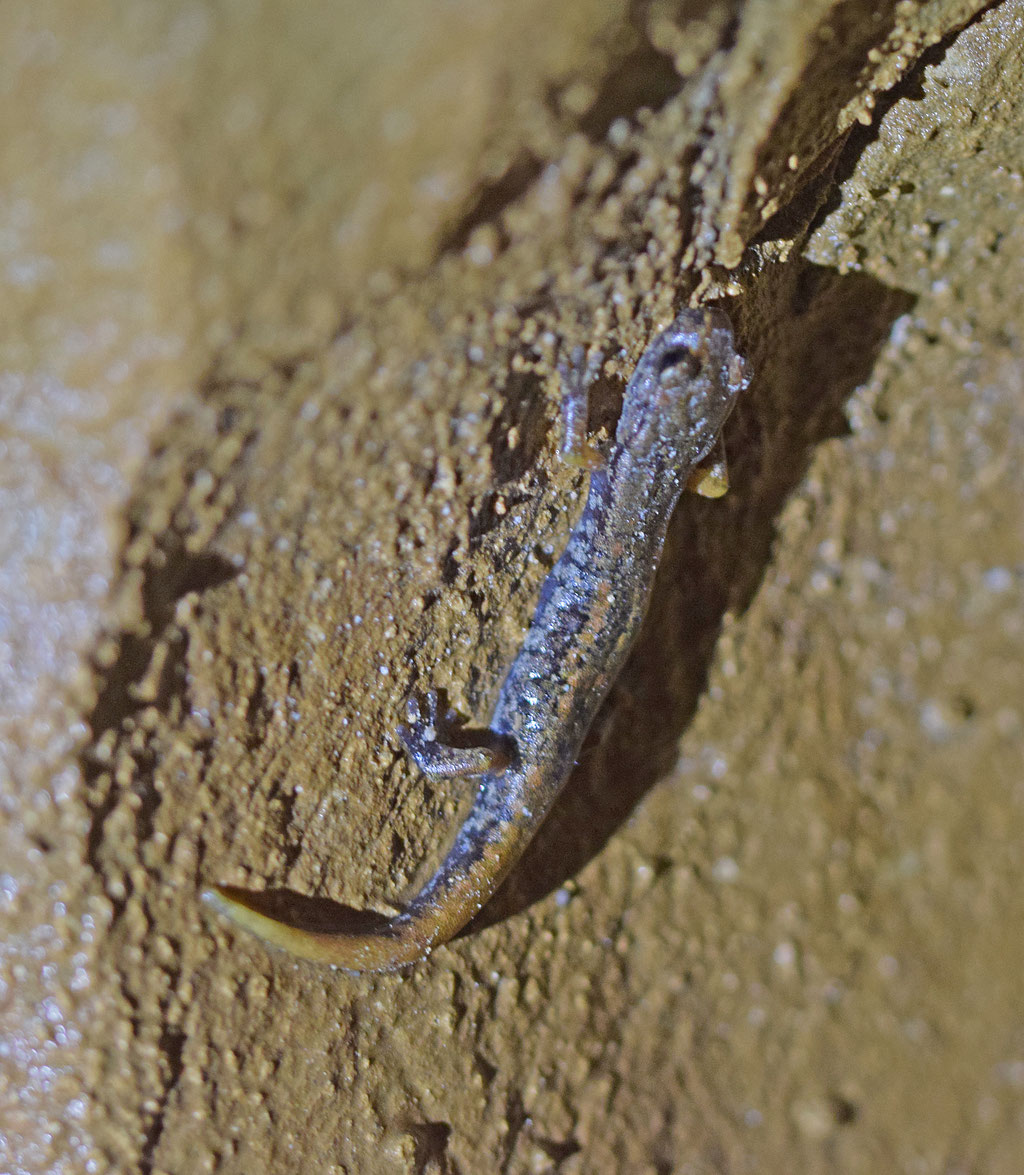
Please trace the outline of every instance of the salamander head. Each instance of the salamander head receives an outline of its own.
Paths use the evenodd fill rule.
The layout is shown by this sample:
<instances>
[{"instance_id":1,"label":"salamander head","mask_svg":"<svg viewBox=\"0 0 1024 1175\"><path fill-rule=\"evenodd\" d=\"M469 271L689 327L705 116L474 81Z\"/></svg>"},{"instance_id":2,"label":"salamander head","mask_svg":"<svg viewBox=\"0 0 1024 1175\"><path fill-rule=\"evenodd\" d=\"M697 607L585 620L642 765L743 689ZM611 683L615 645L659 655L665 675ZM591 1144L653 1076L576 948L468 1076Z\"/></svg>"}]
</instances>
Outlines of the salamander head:
<instances>
[{"instance_id":1,"label":"salamander head","mask_svg":"<svg viewBox=\"0 0 1024 1175\"><path fill-rule=\"evenodd\" d=\"M654 338L642 356L627 387L616 435L616 447L628 451L636 459L648 458L655 465L679 470L696 464L710 451L740 392L751 382L748 366L736 351L731 323L723 311L715 308L684 309L670 326Z\"/></svg>"}]
</instances>

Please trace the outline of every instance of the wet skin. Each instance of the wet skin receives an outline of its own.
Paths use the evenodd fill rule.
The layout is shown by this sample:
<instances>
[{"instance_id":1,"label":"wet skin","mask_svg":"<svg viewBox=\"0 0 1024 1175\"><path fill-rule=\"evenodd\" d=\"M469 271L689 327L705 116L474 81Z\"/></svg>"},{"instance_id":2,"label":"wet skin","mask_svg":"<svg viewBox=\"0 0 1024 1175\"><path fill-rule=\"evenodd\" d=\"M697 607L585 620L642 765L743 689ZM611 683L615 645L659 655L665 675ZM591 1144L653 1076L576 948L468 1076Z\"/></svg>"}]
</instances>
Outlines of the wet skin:
<instances>
[{"instance_id":1,"label":"wet skin","mask_svg":"<svg viewBox=\"0 0 1024 1175\"><path fill-rule=\"evenodd\" d=\"M561 557L544 582L530 628L502 686L490 725L494 749L449 747L439 739L436 696L428 695L426 707L410 701L407 724L399 732L410 758L429 777L477 776L477 798L441 866L403 912L367 932L310 931L281 922L263 911L260 894L217 885L202 896L239 925L296 956L353 971L387 971L415 962L457 933L490 898L534 836L571 773L588 730L632 646L646 612L669 521L683 488L701 488L703 467L740 392L751 378L735 347L731 324L722 310L684 310L645 350L625 390L621 416L606 461L599 466L589 449L582 463L592 469L587 502ZM594 371L577 357L568 392L579 418L579 399Z\"/></svg>"}]
</instances>

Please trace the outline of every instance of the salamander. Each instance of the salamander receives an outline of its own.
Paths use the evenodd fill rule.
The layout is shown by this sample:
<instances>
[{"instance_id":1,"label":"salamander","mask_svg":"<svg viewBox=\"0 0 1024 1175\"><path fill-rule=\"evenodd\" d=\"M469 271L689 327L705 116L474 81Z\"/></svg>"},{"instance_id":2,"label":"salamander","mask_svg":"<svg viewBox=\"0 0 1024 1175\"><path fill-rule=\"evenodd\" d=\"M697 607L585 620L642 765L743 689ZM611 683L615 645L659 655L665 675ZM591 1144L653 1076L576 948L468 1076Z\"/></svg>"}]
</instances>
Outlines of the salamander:
<instances>
[{"instance_id":1,"label":"salamander","mask_svg":"<svg viewBox=\"0 0 1024 1175\"><path fill-rule=\"evenodd\" d=\"M732 326L721 309L685 309L645 349L627 385L614 438L603 464L587 458L590 480L585 506L563 552L545 580L526 636L504 679L490 723L491 747L453 747L445 744L436 694L407 703L407 722L398 732L413 763L430 778L477 777L475 800L448 853L429 881L403 911L368 930L311 931L272 918L258 893L217 885L203 897L242 927L296 956L352 971L388 971L416 962L457 933L488 901L536 833L574 767L585 736L633 644L645 614L671 515L684 487L695 484L739 393L749 384L750 372L735 347ZM579 398L595 369L576 355L568 394Z\"/></svg>"}]
</instances>

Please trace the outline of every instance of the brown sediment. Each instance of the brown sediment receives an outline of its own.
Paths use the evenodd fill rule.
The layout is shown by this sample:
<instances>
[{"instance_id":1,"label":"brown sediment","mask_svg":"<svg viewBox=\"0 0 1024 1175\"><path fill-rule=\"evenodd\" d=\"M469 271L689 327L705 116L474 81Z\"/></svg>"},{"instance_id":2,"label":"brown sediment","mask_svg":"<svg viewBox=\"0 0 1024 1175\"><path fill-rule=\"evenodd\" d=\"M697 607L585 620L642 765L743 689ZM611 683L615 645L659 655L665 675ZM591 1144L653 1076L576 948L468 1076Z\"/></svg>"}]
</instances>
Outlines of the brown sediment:
<instances>
[{"instance_id":1,"label":"brown sediment","mask_svg":"<svg viewBox=\"0 0 1024 1175\"><path fill-rule=\"evenodd\" d=\"M733 6L476 4L414 18L411 6L369 5L357 23L334 5L125 14L113 31L73 3L9 13L5 154L4 519L18 521L4 559L6 708L2 887L5 910L1 1166L191 1172L589 1170L1017 1171L1019 1163L1021 921L1021 583L1022 19L1020 3L793 3ZM590 425L614 420L616 394L650 333L690 298L730 304L759 380L726 434L731 490L720 503L683 505L644 635L560 805L487 919L413 972L376 978L324 975L215 928L197 895L220 878L363 907L401 896L457 823L465 790L427 786L408 769L394 734L410 686L441 685L458 711L481 723L575 513L582 476L560 466L550 387L559 347L596 346L608 357Z\"/></svg>"}]
</instances>

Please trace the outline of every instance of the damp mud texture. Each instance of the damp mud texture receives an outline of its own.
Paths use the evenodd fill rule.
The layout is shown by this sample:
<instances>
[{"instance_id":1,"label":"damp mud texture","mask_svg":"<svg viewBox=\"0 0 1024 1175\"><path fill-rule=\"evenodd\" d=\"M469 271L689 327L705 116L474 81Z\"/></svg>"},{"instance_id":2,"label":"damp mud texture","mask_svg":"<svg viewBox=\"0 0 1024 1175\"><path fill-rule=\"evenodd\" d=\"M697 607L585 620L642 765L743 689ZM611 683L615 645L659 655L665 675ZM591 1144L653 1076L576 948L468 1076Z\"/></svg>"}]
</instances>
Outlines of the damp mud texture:
<instances>
[{"instance_id":1,"label":"damp mud texture","mask_svg":"<svg viewBox=\"0 0 1024 1175\"><path fill-rule=\"evenodd\" d=\"M1024 1146L1024 0L734 0L416 5L232 0L220 5L128 6L104 22L69 0L4 11L0 250L5 312L0 337L0 1170L14 1172L418 1173L1018 1172ZM756 376L725 430L732 488L717 502L686 496L673 519L649 617L556 808L500 893L458 939L404 972L359 976L292 960L212 915L198 895L215 882L267 891L276 908L309 926L400 907L431 873L465 813L472 784L427 782L411 767L396 735L408 696L436 686L471 729L484 727L547 575L583 506L587 472L560 461L557 363L580 344L605 353L590 412L593 436L613 427L623 386L649 340L686 304L725 308Z\"/></svg>"}]
</instances>

